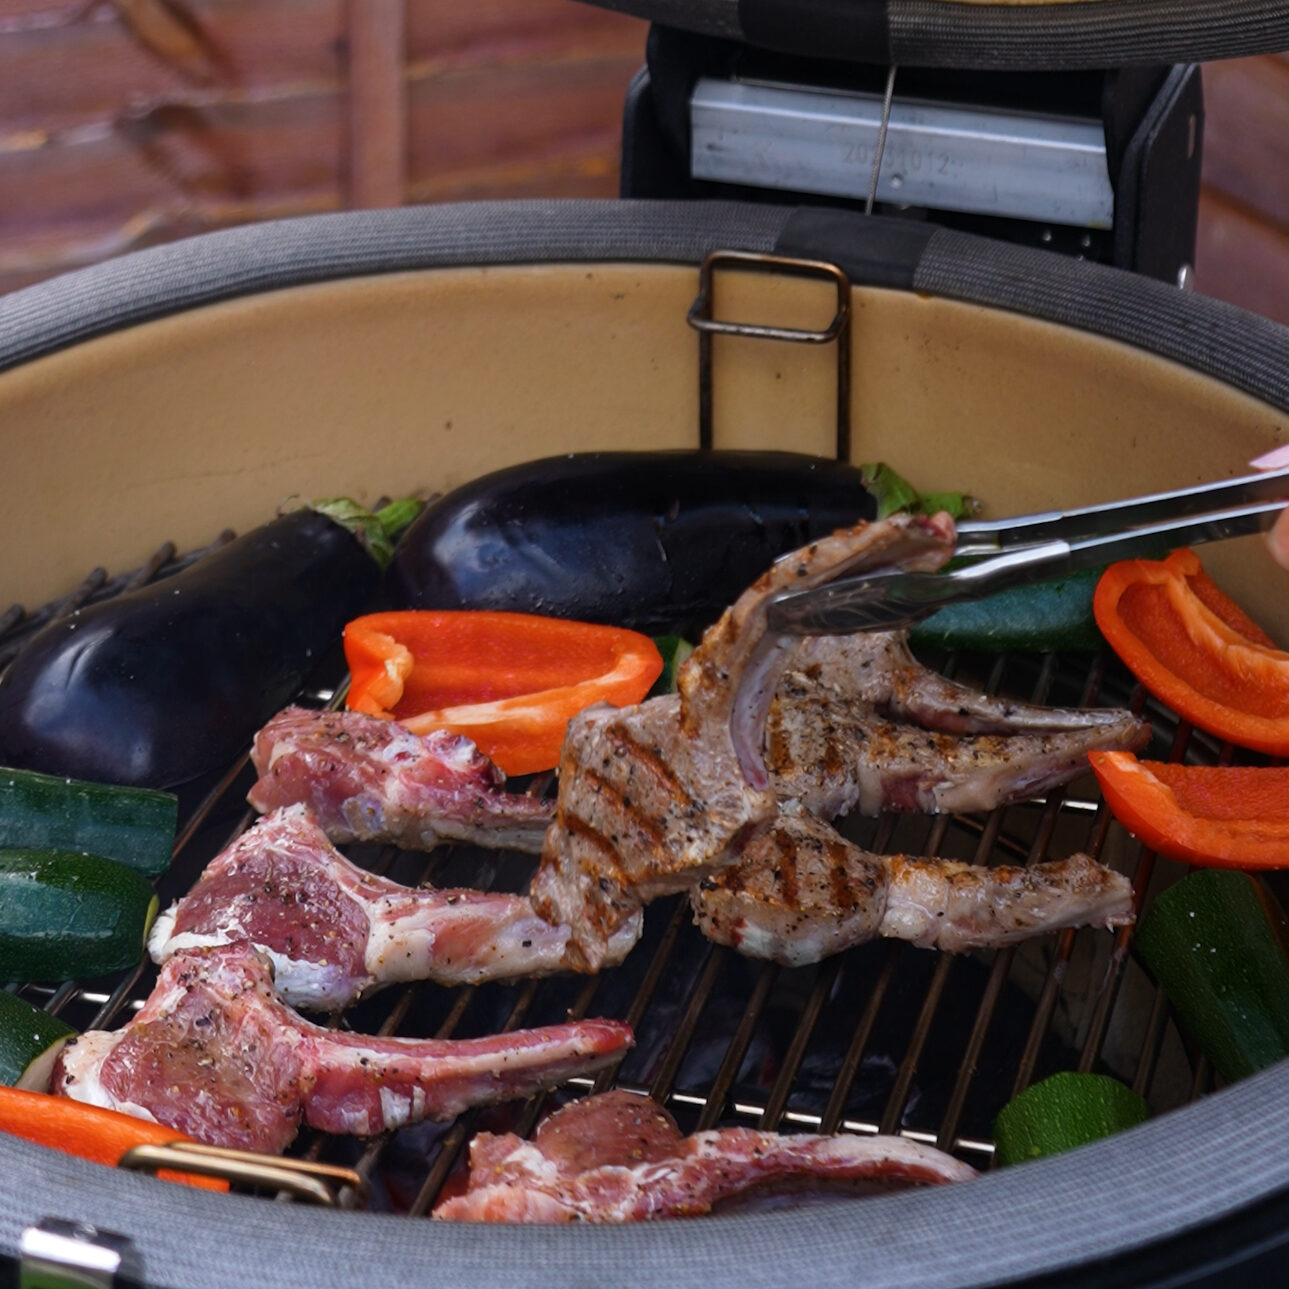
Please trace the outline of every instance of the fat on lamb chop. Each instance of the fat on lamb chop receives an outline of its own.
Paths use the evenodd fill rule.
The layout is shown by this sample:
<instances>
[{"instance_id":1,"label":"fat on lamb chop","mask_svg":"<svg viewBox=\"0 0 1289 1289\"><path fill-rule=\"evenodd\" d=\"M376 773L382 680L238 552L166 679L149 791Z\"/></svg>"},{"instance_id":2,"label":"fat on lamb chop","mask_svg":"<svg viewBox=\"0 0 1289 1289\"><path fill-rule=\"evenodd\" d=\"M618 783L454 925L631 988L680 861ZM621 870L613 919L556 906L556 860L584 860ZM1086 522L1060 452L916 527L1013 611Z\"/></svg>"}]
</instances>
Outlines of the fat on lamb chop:
<instances>
[{"instance_id":1,"label":"fat on lamb chop","mask_svg":"<svg viewBox=\"0 0 1289 1289\"><path fill-rule=\"evenodd\" d=\"M461 841L537 854L554 809L549 801L503 790L505 775L466 737L441 730L418 736L396 722L353 711L317 711L288 706L256 734L251 755L258 777L247 798L259 813L298 803L310 804L327 835L338 844L360 841L390 842L407 849L427 850L444 841Z\"/></svg>"},{"instance_id":2,"label":"fat on lamb chop","mask_svg":"<svg viewBox=\"0 0 1289 1289\"><path fill-rule=\"evenodd\" d=\"M570 926L569 965L594 972L610 961L610 944L623 944L631 928L639 925L642 905L659 896L687 889L701 876L725 865L776 814L777 797L762 757L767 712L783 667L796 642L766 633L766 603L782 589L812 586L845 573L874 567L931 570L941 565L954 545L953 521L946 515L929 518L903 516L842 531L779 560L711 626L678 674L678 692L620 710L598 704L570 720L561 757L556 812L531 889L535 909L550 922Z\"/></svg>"},{"instance_id":3,"label":"fat on lamb chop","mask_svg":"<svg viewBox=\"0 0 1289 1289\"><path fill-rule=\"evenodd\" d=\"M335 850L307 805L278 808L260 820L211 861L189 893L156 918L149 939L149 952L158 964L189 949L249 941L272 958L279 995L293 1006L326 1010L343 1008L373 988L404 981L425 980L451 985L554 972L562 968L568 930L539 919L526 896L466 890L408 888L359 868Z\"/></svg>"},{"instance_id":4,"label":"fat on lamb chop","mask_svg":"<svg viewBox=\"0 0 1289 1289\"><path fill-rule=\"evenodd\" d=\"M288 1008L275 994L271 961L247 944L237 944L176 954L161 970L156 987L134 1018L118 1031L88 1031L64 1045L55 1065L51 1089L57 1094L163 1123L208 1144L273 1153L285 1149L303 1122L325 1132L366 1136L427 1119L451 1119L470 1107L530 1095L618 1060L632 1044L631 1028L617 1021L588 1020L468 1040L433 1040L369 1037L313 1025Z\"/></svg>"},{"instance_id":5,"label":"fat on lamb chop","mask_svg":"<svg viewBox=\"0 0 1289 1289\"><path fill-rule=\"evenodd\" d=\"M649 1098L622 1091L612 1091L568 1104L543 1121L530 1142L512 1134L477 1134L470 1146L470 1172L465 1193L442 1200L433 1211L434 1219L513 1223L626 1222L704 1214L718 1202L767 1185L861 1183L903 1186L969 1180L977 1175L971 1167L934 1148L897 1136L781 1134L745 1128L715 1129L683 1137L671 1115Z\"/></svg>"},{"instance_id":6,"label":"fat on lamb chop","mask_svg":"<svg viewBox=\"0 0 1289 1289\"><path fill-rule=\"evenodd\" d=\"M850 810L983 810L1037 794L1078 774L1092 749L1141 747L1150 735L1147 724L1120 710L1047 709L977 694L917 664L898 633L796 641L766 634L765 605L776 592L880 568L932 572L951 556L956 532L947 514L929 519L903 516L844 530L781 559L710 629L678 674L679 693L623 710L590 709L571 722L562 757L556 813L531 890L537 911L551 921L570 925L569 965L594 971L609 961L607 943L624 943L626 925L651 898L687 888L733 861L774 819L782 803L796 801L826 819Z\"/></svg>"},{"instance_id":7,"label":"fat on lamb chop","mask_svg":"<svg viewBox=\"0 0 1289 1289\"><path fill-rule=\"evenodd\" d=\"M752 841L734 863L703 880L689 894L696 922L706 936L752 957L768 959L790 967L809 964L876 937L902 939L921 947L952 951L1001 947L1037 934L1069 927L1127 925L1135 915L1129 879L1080 853L1026 867L986 867L943 859L869 853L838 834L831 825L800 808L782 810L769 830Z\"/></svg>"}]
</instances>

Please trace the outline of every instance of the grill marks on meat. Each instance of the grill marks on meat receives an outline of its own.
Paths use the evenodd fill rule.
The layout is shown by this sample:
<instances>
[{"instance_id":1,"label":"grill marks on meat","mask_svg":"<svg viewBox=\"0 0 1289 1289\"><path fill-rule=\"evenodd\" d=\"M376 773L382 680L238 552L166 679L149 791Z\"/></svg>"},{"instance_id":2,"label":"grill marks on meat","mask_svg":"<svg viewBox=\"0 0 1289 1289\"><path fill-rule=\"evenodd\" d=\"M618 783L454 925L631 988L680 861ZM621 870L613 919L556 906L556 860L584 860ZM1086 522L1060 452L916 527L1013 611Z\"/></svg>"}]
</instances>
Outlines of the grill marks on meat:
<instances>
[{"instance_id":1,"label":"grill marks on meat","mask_svg":"<svg viewBox=\"0 0 1289 1289\"><path fill-rule=\"evenodd\" d=\"M295 804L268 814L212 861L189 893L157 918L149 938L149 950L158 964L187 949L248 941L268 954L274 963L278 993L293 1006L326 1009L346 1007L369 989L402 981L429 980L453 986L560 970L568 931L539 919L526 897L465 890L408 888L358 868L333 848L307 806Z\"/></svg>"},{"instance_id":2,"label":"grill marks on meat","mask_svg":"<svg viewBox=\"0 0 1289 1289\"><path fill-rule=\"evenodd\" d=\"M808 964L879 936L910 941L920 947L954 951L1000 947L1037 934L1069 927L1125 925L1133 920L1133 896L1129 880L1082 854L1025 867L986 867L942 859L870 854L839 835L829 824L802 810L783 811L770 830L752 842L734 864L704 880L690 895L696 923L708 937L750 956L793 966Z\"/></svg>"},{"instance_id":3,"label":"grill marks on meat","mask_svg":"<svg viewBox=\"0 0 1289 1289\"><path fill-rule=\"evenodd\" d=\"M443 841L460 841L533 853L539 852L554 807L548 801L502 790L506 776L465 737L443 731L415 735L398 723L351 711L320 712L291 706L277 715L255 736L251 757L259 778L248 795L249 803L262 814L297 802L310 805L327 835L338 844L359 841L391 842L407 849L428 850Z\"/></svg>"},{"instance_id":4,"label":"grill marks on meat","mask_svg":"<svg viewBox=\"0 0 1289 1289\"><path fill-rule=\"evenodd\" d=\"M303 1122L322 1131L366 1136L426 1119L448 1119L473 1106L529 1095L619 1059L633 1042L629 1026L613 1021L585 1021L470 1040L430 1040L368 1037L313 1026L276 997L271 961L244 943L176 955L162 968L156 988L134 1018L119 1031L90 1031L66 1044L56 1063L52 1085L55 1093L161 1122L208 1144L268 1152L283 1151Z\"/></svg>"},{"instance_id":5,"label":"grill marks on meat","mask_svg":"<svg viewBox=\"0 0 1289 1289\"><path fill-rule=\"evenodd\" d=\"M974 1178L974 1170L940 1151L903 1138L780 1134L741 1128L716 1129L683 1137L671 1116L653 1101L629 1092L613 1091L567 1105L543 1121L530 1143L512 1134L478 1134L470 1145L470 1174L466 1193L441 1201L432 1214L436 1219L502 1222L627 1222L706 1213L718 1202L764 1185L784 1182L930 1184Z\"/></svg>"},{"instance_id":6,"label":"grill marks on meat","mask_svg":"<svg viewBox=\"0 0 1289 1289\"><path fill-rule=\"evenodd\" d=\"M678 675L678 693L625 709L591 708L571 720L561 758L556 813L531 890L535 907L549 922L570 925L569 964L593 972L607 963L609 943L639 921L641 905L660 895L686 889L704 874L724 866L773 817L778 803L763 760L765 722L778 679L795 642L766 634L765 612L768 601L784 588L813 586L843 574L869 568L929 569L941 566L953 547L953 526L946 516L930 519L903 517L841 531L779 561L746 592L705 635Z\"/></svg>"}]
</instances>

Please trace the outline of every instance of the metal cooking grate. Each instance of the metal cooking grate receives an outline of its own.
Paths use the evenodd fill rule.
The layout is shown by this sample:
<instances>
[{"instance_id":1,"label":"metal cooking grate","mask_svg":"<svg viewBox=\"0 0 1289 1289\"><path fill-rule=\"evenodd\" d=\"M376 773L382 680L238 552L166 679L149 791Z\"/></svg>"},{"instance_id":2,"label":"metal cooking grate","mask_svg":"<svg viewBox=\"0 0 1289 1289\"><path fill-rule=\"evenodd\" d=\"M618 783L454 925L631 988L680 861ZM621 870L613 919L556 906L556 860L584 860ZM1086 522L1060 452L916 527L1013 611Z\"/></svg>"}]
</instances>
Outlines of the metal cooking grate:
<instances>
[{"instance_id":1,"label":"metal cooking grate","mask_svg":"<svg viewBox=\"0 0 1289 1289\"><path fill-rule=\"evenodd\" d=\"M637 1046L618 1067L545 1097L467 1114L450 1125L417 1125L364 1143L303 1132L290 1153L297 1158L353 1168L367 1184L368 1195L345 1190L341 1202L423 1216L452 1176L474 1131L484 1128L529 1132L545 1109L566 1097L616 1086L649 1093L670 1108L686 1131L732 1122L783 1130L897 1132L946 1148L980 1168L990 1165L992 1117L1014 1093L1059 1068L1107 1070L1130 1083L1158 1113L1191 1100L1210 1086L1210 1072L1172 1025L1166 1004L1130 956L1131 931L1066 931L1000 951L951 956L884 941L869 943L812 967L789 969L754 961L706 941L692 925L683 896L649 907L644 938L623 965L601 975L455 988L419 985L376 993L330 1023L368 1033L459 1038L595 1014L626 1019L636 1028ZM1144 852L1109 822L1089 776L1060 793L981 816L891 816L845 824L854 839L874 850L932 854L982 863L1026 863L1085 850L1131 875L1139 903L1180 868ZM931 660L989 690L1050 704L1133 705L1154 721L1153 757L1213 762L1230 754L1154 706L1112 657L954 657ZM181 789L181 824L174 865L158 884L163 904L185 892L206 863L252 821L244 797L254 777L244 760L221 775ZM349 857L400 882L521 890L532 872L533 858L458 846L428 855L355 845ZM79 1029L116 1027L139 1008L156 979L148 963L122 976L49 987L11 986ZM32 619L12 609L0 634L0 657L13 656L37 622L181 567L168 545L139 574L109 582L99 570L71 597ZM343 661L333 657L300 702L323 707L344 683ZM549 775L527 789L547 790Z\"/></svg>"}]
</instances>

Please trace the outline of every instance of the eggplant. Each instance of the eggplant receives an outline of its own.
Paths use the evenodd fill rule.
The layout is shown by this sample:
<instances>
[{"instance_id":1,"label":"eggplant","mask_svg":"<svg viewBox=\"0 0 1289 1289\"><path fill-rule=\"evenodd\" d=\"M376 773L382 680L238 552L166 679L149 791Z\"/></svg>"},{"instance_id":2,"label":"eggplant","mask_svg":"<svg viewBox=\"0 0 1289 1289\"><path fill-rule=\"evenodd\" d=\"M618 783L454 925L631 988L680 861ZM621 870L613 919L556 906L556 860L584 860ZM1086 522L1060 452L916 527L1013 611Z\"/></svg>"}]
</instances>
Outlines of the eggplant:
<instances>
[{"instance_id":1,"label":"eggplant","mask_svg":"<svg viewBox=\"0 0 1289 1289\"><path fill-rule=\"evenodd\" d=\"M168 577L79 610L46 626L31 639L0 680L0 764L77 778L151 788L169 788L223 766L248 748L254 732L295 695L325 650L339 640L345 623L364 609L379 588L392 545L389 537L419 509L419 503L395 503L375 516L344 499L286 513Z\"/></svg>"},{"instance_id":2,"label":"eggplant","mask_svg":"<svg viewBox=\"0 0 1289 1289\"><path fill-rule=\"evenodd\" d=\"M865 468L807 455L775 451L644 451L571 454L530 462L485 475L431 502L403 537L388 571L388 593L397 608L513 610L625 626L650 634L678 634L693 639L778 557L842 526L876 517L879 500L865 483Z\"/></svg>"}]
</instances>

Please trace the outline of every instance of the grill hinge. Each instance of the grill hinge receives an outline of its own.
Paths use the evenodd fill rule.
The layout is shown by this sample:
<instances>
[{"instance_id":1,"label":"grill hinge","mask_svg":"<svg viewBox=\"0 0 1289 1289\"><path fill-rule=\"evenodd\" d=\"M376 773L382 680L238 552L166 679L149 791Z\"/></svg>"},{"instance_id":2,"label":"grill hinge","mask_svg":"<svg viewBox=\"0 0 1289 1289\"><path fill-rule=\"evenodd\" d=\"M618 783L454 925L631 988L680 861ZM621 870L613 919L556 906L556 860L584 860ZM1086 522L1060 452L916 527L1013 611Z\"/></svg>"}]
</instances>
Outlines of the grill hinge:
<instances>
[{"instance_id":1,"label":"grill hinge","mask_svg":"<svg viewBox=\"0 0 1289 1289\"><path fill-rule=\"evenodd\" d=\"M128 1237L87 1223L58 1218L45 1218L22 1232L19 1249L18 1289L111 1289L120 1273L132 1281L140 1281L134 1249Z\"/></svg>"},{"instance_id":2,"label":"grill hinge","mask_svg":"<svg viewBox=\"0 0 1289 1289\"><path fill-rule=\"evenodd\" d=\"M692 174L697 179L858 199L868 194L883 124L888 126L875 196L885 203L1103 229L1113 227L1116 206L1100 121L953 104L897 100L885 110L881 96L849 91L727 81L703 77L691 98Z\"/></svg>"}]
</instances>

